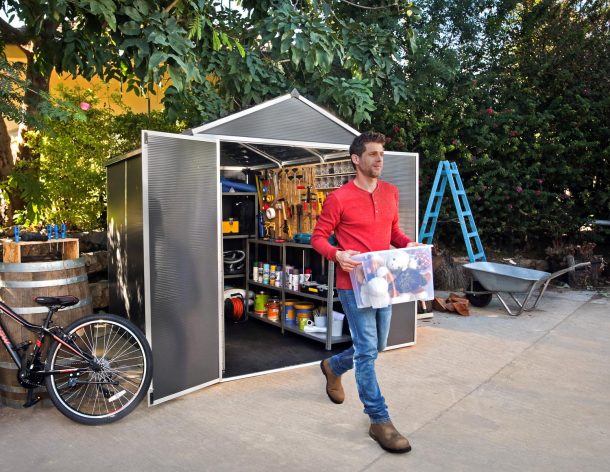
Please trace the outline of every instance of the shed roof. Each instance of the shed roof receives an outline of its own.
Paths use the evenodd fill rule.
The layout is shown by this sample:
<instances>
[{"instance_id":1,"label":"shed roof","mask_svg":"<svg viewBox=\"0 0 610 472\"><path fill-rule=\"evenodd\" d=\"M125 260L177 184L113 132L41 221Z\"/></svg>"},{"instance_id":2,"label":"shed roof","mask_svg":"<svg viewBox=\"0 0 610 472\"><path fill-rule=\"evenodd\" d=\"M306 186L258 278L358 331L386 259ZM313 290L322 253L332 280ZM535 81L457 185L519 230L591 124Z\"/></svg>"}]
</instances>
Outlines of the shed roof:
<instances>
[{"instance_id":1,"label":"shed roof","mask_svg":"<svg viewBox=\"0 0 610 472\"><path fill-rule=\"evenodd\" d=\"M291 93L260 104L246 110L198 127L191 130L194 135L206 135L225 136L286 141L293 141L307 143L322 143L346 145L350 145L354 137L360 133L327 111L319 107L299 94L295 88Z\"/></svg>"},{"instance_id":2,"label":"shed roof","mask_svg":"<svg viewBox=\"0 0 610 472\"><path fill-rule=\"evenodd\" d=\"M359 132L330 113L305 98L295 89L290 93L262 103L245 110L183 132L182 134L216 139L220 141L221 154L220 159L221 167L231 167L262 168L289 165L316 160L322 161L347 157L347 148ZM140 150L110 160L106 166L141 152Z\"/></svg>"}]
</instances>

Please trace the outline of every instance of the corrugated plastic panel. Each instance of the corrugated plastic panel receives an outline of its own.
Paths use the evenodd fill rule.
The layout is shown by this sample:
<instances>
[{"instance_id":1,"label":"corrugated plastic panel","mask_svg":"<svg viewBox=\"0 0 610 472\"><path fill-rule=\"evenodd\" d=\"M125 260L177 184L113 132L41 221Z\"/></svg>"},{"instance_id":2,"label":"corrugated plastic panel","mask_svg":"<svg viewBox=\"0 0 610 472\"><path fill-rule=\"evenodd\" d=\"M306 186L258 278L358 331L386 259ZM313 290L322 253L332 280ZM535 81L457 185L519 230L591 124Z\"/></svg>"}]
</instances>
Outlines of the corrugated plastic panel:
<instances>
[{"instance_id":1,"label":"corrugated plastic panel","mask_svg":"<svg viewBox=\"0 0 610 472\"><path fill-rule=\"evenodd\" d=\"M349 144L353 141L354 135L342 126L296 98L291 98L219 125L205 130L201 134L272 139L286 141L297 141L336 144Z\"/></svg>"},{"instance_id":2,"label":"corrugated plastic panel","mask_svg":"<svg viewBox=\"0 0 610 472\"><path fill-rule=\"evenodd\" d=\"M394 153L386 150L384 158L384 166L382 179L395 185L400 191L399 213L401 229L412 239L416 240L416 233L418 226L418 166L416 154ZM416 341L416 318L417 306L416 302L409 302L392 306L392 323L388 339L388 347L412 344Z\"/></svg>"},{"instance_id":3,"label":"corrugated plastic panel","mask_svg":"<svg viewBox=\"0 0 610 472\"><path fill-rule=\"evenodd\" d=\"M146 198L148 209L148 247L150 287L149 297L150 305L147 309L154 363L153 383L154 404L219 378L219 324L220 248L218 220L219 196L219 180L217 144L178 137L158 136L148 133L144 156L144 181L147 186Z\"/></svg>"},{"instance_id":4,"label":"corrugated plastic panel","mask_svg":"<svg viewBox=\"0 0 610 472\"><path fill-rule=\"evenodd\" d=\"M416 233L418 226L418 192L417 159L415 154L402 154L385 151L383 174L380 178L395 185L400 190L400 222L402 230L412 239L416 240Z\"/></svg>"}]
</instances>

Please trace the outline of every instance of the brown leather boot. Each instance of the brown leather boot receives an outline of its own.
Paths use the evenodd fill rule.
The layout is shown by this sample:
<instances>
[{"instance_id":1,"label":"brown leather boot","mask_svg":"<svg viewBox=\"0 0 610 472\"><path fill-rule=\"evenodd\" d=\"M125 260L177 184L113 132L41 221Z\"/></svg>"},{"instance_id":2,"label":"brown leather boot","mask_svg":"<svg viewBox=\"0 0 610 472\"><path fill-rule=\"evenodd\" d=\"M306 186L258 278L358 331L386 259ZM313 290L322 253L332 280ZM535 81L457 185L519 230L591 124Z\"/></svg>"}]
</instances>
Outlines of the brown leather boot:
<instances>
[{"instance_id":1,"label":"brown leather boot","mask_svg":"<svg viewBox=\"0 0 610 472\"><path fill-rule=\"evenodd\" d=\"M379 424L370 424L369 436L379 443L380 446L386 451L394 453L406 453L410 451L411 447L409 441L397 431L391 421Z\"/></svg>"},{"instance_id":2,"label":"brown leather boot","mask_svg":"<svg viewBox=\"0 0 610 472\"><path fill-rule=\"evenodd\" d=\"M331 369L327 358L320 363L320 365L322 372L326 378L327 382L326 387L326 392L331 401L336 404L342 404L345 398L345 394L341 382L341 377L333 374Z\"/></svg>"}]
</instances>

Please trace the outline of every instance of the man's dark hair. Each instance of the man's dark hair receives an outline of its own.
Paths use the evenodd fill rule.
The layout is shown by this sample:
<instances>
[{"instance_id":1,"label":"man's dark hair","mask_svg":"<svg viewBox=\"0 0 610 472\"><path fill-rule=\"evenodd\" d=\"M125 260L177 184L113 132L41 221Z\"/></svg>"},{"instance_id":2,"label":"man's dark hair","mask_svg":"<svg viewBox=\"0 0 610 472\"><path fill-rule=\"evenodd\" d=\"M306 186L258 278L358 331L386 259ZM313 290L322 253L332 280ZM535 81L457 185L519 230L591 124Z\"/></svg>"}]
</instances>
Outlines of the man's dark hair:
<instances>
[{"instance_id":1,"label":"man's dark hair","mask_svg":"<svg viewBox=\"0 0 610 472\"><path fill-rule=\"evenodd\" d=\"M379 143L384 145L386 141L385 135L384 134L372 131L368 131L361 134L354 139L349 149L350 157L353 154L360 156L364 153L367 143Z\"/></svg>"}]
</instances>

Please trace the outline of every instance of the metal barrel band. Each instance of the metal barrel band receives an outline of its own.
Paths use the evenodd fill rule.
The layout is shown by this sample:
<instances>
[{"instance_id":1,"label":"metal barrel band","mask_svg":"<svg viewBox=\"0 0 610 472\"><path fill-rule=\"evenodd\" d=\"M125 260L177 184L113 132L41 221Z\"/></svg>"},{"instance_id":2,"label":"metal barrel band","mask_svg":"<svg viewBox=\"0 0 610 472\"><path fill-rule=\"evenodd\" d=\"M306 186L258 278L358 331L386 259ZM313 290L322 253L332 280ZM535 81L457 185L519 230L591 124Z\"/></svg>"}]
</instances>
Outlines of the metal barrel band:
<instances>
[{"instance_id":1,"label":"metal barrel band","mask_svg":"<svg viewBox=\"0 0 610 472\"><path fill-rule=\"evenodd\" d=\"M85 260L84 256L76 259L63 260L59 261L32 262L22 263L0 263L0 272L9 273L36 272L45 272L59 270L79 268L84 266Z\"/></svg>"},{"instance_id":2,"label":"metal barrel band","mask_svg":"<svg viewBox=\"0 0 610 472\"><path fill-rule=\"evenodd\" d=\"M82 275L60 279L54 279L38 281L12 281L0 280L0 287L11 288L29 288L48 287L66 285L70 285L88 281L88 275Z\"/></svg>"}]
</instances>

